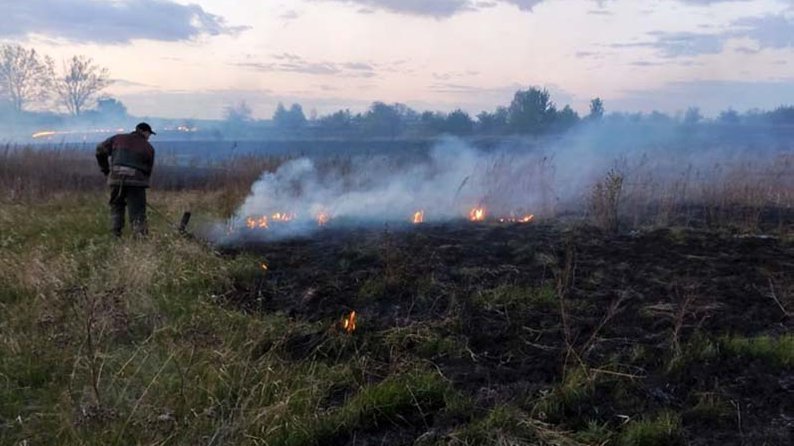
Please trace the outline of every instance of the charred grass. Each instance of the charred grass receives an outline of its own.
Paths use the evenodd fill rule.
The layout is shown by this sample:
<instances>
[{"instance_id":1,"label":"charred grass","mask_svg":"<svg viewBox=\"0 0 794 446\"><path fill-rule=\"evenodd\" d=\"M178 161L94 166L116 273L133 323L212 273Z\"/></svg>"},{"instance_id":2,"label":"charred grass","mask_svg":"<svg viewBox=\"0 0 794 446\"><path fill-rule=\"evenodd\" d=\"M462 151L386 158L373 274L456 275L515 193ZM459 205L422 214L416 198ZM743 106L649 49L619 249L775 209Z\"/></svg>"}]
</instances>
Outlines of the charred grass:
<instances>
[{"instance_id":1,"label":"charred grass","mask_svg":"<svg viewBox=\"0 0 794 446\"><path fill-rule=\"evenodd\" d=\"M278 315L310 325L267 345L269 352L288 361L314 361L332 366L366 359L374 383L410 364L438 373L461 404L437 407L422 427L403 439L386 426L378 438L356 437L358 443L481 444L615 444L636 445L711 444L715 437L725 444L786 444L791 438L792 388L791 284L792 246L786 239L742 236L730 232L659 229L615 236L593 227L561 228L549 225L447 225L350 231L329 229L310 239L247 245L227 251L233 258L239 251L260 256L270 267L258 277L235 281L237 289L224 297L224 305L255 315ZM344 334L338 320L353 309L360 316L356 332ZM341 400L352 401L360 390L342 389Z\"/></svg>"}]
</instances>

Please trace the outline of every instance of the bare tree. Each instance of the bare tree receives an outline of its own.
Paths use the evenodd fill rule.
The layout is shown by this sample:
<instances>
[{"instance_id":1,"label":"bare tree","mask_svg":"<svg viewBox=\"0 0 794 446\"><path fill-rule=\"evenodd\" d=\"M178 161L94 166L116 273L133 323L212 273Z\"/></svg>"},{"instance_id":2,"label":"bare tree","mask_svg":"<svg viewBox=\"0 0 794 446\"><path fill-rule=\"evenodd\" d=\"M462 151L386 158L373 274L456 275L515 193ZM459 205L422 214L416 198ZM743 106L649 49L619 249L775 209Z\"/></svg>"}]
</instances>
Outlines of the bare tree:
<instances>
[{"instance_id":1,"label":"bare tree","mask_svg":"<svg viewBox=\"0 0 794 446\"><path fill-rule=\"evenodd\" d=\"M49 97L53 74L53 63L51 58L41 56L33 49L28 50L19 45L3 44L0 48L0 95L9 100L16 111L22 111L27 103L35 101L44 101Z\"/></svg>"},{"instance_id":2,"label":"bare tree","mask_svg":"<svg viewBox=\"0 0 794 446\"><path fill-rule=\"evenodd\" d=\"M90 99L99 93L111 83L108 69L94 64L92 59L85 56L73 56L69 61L64 63L64 75L56 80L56 90L61 101L72 115L79 116L82 112L85 105Z\"/></svg>"}]
</instances>

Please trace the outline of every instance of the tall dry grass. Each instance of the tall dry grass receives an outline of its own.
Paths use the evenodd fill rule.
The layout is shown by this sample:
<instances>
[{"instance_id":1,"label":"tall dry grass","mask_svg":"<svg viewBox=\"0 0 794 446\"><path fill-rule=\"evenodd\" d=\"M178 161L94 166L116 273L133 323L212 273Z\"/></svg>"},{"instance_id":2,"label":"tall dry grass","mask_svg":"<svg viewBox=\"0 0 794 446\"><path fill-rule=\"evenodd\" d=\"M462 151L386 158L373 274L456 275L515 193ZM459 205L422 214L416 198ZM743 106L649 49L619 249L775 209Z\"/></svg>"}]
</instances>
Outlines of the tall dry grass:
<instances>
[{"instance_id":1,"label":"tall dry grass","mask_svg":"<svg viewBox=\"0 0 794 446\"><path fill-rule=\"evenodd\" d=\"M105 191L105 180L99 170L93 151L69 148L46 148L42 149L25 146L6 145L0 151L0 201L15 202L27 202L75 192ZM248 193L251 184L264 172L274 170L288 158L283 156L263 156L241 155L217 161L193 162L188 165L181 165L175 157L166 155L156 159L151 185L153 190L170 191L192 190L215 191L224 191L231 199L243 197Z\"/></svg>"},{"instance_id":2,"label":"tall dry grass","mask_svg":"<svg viewBox=\"0 0 794 446\"><path fill-rule=\"evenodd\" d=\"M730 227L750 232L765 231L790 232L794 223L794 156L783 153L772 159L753 162L720 163L707 166L699 166L683 163L672 168L667 163L663 166L645 158L632 167L625 162L614 171L623 178L617 211L622 224L627 227L636 227L644 225L667 226L671 225L715 228ZM607 174L600 182L610 182ZM598 208L599 204L593 200L591 204Z\"/></svg>"},{"instance_id":3,"label":"tall dry grass","mask_svg":"<svg viewBox=\"0 0 794 446\"><path fill-rule=\"evenodd\" d=\"M708 165L677 163L675 159L657 160L642 157L633 163L623 158L615 160L611 168L600 174L584 170L577 191L556 176L559 169L553 157L538 155L495 155L471 180L483 194L480 204L497 214L531 213L540 218L553 219L561 215L587 218L594 224L608 231L645 226L662 226L731 227L750 232L769 231L790 231L794 217L794 156L784 153L773 159ZM23 203L76 193L105 191L104 181L91 151L63 148L39 149L6 145L0 152L0 202ZM265 172L273 172L290 157L246 155L210 162L196 162L182 166L175 157L164 156L158 159L152 179L152 192L193 190L201 191L217 203L223 216L229 216L250 192L251 185ZM357 187L357 160L344 156L322 158L316 163L321 182L332 176L337 183ZM396 172L421 159L395 157L380 157Z\"/></svg>"}]
</instances>

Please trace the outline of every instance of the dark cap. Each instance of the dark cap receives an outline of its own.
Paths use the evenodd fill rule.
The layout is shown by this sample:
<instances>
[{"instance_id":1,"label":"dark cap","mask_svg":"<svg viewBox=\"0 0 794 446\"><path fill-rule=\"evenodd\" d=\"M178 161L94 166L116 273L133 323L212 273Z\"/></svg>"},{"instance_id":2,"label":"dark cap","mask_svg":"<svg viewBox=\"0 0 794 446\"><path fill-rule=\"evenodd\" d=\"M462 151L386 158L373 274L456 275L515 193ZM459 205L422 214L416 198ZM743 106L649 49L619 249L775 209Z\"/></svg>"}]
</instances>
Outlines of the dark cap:
<instances>
[{"instance_id":1,"label":"dark cap","mask_svg":"<svg viewBox=\"0 0 794 446\"><path fill-rule=\"evenodd\" d=\"M154 132L149 124L145 122L140 122L142 123L137 124L135 128L136 131L146 131L152 134L156 134L156 132Z\"/></svg>"}]
</instances>

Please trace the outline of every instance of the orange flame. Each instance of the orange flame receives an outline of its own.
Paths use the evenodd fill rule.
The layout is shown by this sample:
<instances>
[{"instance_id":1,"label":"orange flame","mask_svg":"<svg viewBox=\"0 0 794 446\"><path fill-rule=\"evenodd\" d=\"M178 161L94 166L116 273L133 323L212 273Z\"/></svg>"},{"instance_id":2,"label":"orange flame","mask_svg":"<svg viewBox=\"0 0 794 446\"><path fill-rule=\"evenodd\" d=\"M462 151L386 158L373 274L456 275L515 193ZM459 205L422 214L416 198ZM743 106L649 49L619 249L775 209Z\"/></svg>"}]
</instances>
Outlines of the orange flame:
<instances>
[{"instance_id":1,"label":"orange flame","mask_svg":"<svg viewBox=\"0 0 794 446\"><path fill-rule=\"evenodd\" d=\"M263 262L260 264L260 268L265 271L268 271L269 267L268 266L265 262Z\"/></svg>"},{"instance_id":2,"label":"orange flame","mask_svg":"<svg viewBox=\"0 0 794 446\"><path fill-rule=\"evenodd\" d=\"M419 224L424 222L424 211L422 210L418 210L420 211L415 212L413 216L413 223L415 224Z\"/></svg>"},{"instance_id":3,"label":"orange flame","mask_svg":"<svg viewBox=\"0 0 794 446\"><path fill-rule=\"evenodd\" d=\"M484 221L486 216L486 213L485 208L481 207L474 207L469 213L469 220L475 222L480 221Z\"/></svg>"},{"instance_id":4,"label":"orange flame","mask_svg":"<svg viewBox=\"0 0 794 446\"><path fill-rule=\"evenodd\" d=\"M296 215L293 213L287 213L275 212L271 217L272 221L284 222L288 222L292 221L295 217Z\"/></svg>"},{"instance_id":5,"label":"orange flame","mask_svg":"<svg viewBox=\"0 0 794 446\"><path fill-rule=\"evenodd\" d=\"M503 223L528 223L534 220L534 215L532 214L527 214L521 217L514 217L500 218L499 221Z\"/></svg>"},{"instance_id":6,"label":"orange flame","mask_svg":"<svg viewBox=\"0 0 794 446\"><path fill-rule=\"evenodd\" d=\"M356 328L356 313L354 309L350 314L342 319L341 323L341 327L348 333L352 333Z\"/></svg>"},{"instance_id":7,"label":"orange flame","mask_svg":"<svg viewBox=\"0 0 794 446\"><path fill-rule=\"evenodd\" d=\"M534 218L534 215L532 214L528 214L518 219L519 224L520 223L527 223L531 222Z\"/></svg>"},{"instance_id":8,"label":"orange flame","mask_svg":"<svg viewBox=\"0 0 794 446\"><path fill-rule=\"evenodd\" d=\"M250 229L267 229L269 226L269 221L267 216L262 216L258 217L246 217L246 226Z\"/></svg>"},{"instance_id":9,"label":"orange flame","mask_svg":"<svg viewBox=\"0 0 794 446\"><path fill-rule=\"evenodd\" d=\"M322 212L318 212L316 216L316 220L319 226L323 226L327 224L330 219L330 217L326 212L320 211Z\"/></svg>"}]
</instances>

